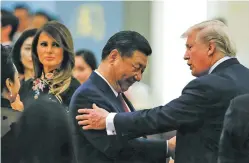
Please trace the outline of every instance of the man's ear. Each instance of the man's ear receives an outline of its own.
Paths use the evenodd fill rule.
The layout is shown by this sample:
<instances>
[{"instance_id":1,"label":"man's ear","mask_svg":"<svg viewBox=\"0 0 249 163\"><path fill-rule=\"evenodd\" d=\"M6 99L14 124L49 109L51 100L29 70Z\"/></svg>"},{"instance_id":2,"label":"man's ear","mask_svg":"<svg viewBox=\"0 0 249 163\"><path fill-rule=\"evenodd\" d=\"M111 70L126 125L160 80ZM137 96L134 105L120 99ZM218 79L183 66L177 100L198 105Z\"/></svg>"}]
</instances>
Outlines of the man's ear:
<instances>
[{"instance_id":1,"label":"man's ear","mask_svg":"<svg viewBox=\"0 0 249 163\"><path fill-rule=\"evenodd\" d=\"M119 51L117 49L113 49L110 53L108 57L108 59L111 65L113 65L116 60L120 57L121 57Z\"/></svg>"},{"instance_id":2,"label":"man's ear","mask_svg":"<svg viewBox=\"0 0 249 163\"><path fill-rule=\"evenodd\" d=\"M216 45L214 41L210 41L209 43L208 52L208 56L211 56L215 53L216 49Z\"/></svg>"}]
</instances>

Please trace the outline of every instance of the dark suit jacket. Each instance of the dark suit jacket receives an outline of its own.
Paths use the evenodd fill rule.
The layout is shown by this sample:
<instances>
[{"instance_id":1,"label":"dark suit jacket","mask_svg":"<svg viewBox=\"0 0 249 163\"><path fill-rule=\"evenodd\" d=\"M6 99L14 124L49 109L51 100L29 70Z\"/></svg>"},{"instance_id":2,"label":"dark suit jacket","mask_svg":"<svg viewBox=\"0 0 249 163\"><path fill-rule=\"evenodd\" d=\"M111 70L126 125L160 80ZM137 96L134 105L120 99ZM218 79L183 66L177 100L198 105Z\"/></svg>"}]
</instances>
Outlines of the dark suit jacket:
<instances>
[{"instance_id":1,"label":"dark suit jacket","mask_svg":"<svg viewBox=\"0 0 249 163\"><path fill-rule=\"evenodd\" d=\"M240 64L237 59L233 58L220 63L210 74L205 74L193 80L183 89L182 94L179 98L173 100L166 105L157 107L152 109L139 111L131 113L125 113L117 114L114 119L114 122L117 134L124 139L137 137L146 134L152 134L174 130L178 130L177 135L176 154L175 163L217 163L219 141L223 123L224 116L231 99L240 94L249 93L249 69Z\"/></svg>"},{"instance_id":2,"label":"dark suit jacket","mask_svg":"<svg viewBox=\"0 0 249 163\"><path fill-rule=\"evenodd\" d=\"M72 98L70 105L70 117L72 121L73 129L73 135L75 151L76 157L79 163L112 162L122 163L127 162L131 163L132 162L136 163L143 162L165 162L166 158L166 142L163 140L150 140L143 138L139 138L128 141L124 141L120 139L116 136L107 136L106 130L102 130L98 131L95 130L85 131L79 126L77 121L75 118L78 114L77 110L81 108L92 108L92 104L94 103L103 108L108 108L108 112L124 112L122 105L117 99L117 98L109 86L100 76L93 72L88 80L77 89ZM134 109L130 102L124 97L130 109L133 111Z\"/></svg>"},{"instance_id":3,"label":"dark suit jacket","mask_svg":"<svg viewBox=\"0 0 249 163\"><path fill-rule=\"evenodd\" d=\"M242 95L237 97L233 100L232 100L228 109L225 116L222 134L221 135L219 153L219 163L249 163L249 125L248 121L249 117L249 94L245 94L247 95Z\"/></svg>"}]
</instances>

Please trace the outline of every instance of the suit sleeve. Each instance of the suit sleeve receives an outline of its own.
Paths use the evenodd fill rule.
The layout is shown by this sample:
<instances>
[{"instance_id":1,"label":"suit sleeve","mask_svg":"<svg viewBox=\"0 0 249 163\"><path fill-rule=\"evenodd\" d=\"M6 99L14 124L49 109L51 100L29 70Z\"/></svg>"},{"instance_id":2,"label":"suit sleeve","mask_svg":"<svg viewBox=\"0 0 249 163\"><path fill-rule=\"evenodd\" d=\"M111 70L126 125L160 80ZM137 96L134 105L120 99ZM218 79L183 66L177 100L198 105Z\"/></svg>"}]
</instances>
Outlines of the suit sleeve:
<instances>
[{"instance_id":1,"label":"suit sleeve","mask_svg":"<svg viewBox=\"0 0 249 163\"><path fill-rule=\"evenodd\" d=\"M166 156L166 142L161 140L149 140L142 138L135 139L127 141L121 140L117 135L109 136L106 134L106 130L83 130L82 127L77 124L77 120L74 119L74 123L77 127L79 132L83 136L97 149L103 153L108 157L114 159L116 158L131 157L135 155L139 155L143 157L147 157L153 160L164 160L165 162ZM108 106L101 97L96 97L90 99L84 96L78 96L77 98L73 98L73 101L71 102L70 111L72 115L72 118L77 115L77 110L81 108L92 108L92 104L94 103L101 107L107 108L111 108L111 106Z\"/></svg>"},{"instance_id":2,"label":"suit sleeve","mask_svg":"<svg viewBox=\"0 0 249 163\"><path fill-rule=\"evenodd\" d=\"M178 98L173 100L167 104L163 106L156 107L151 109L143 110L130 113L118 113L114 118L114 123L117 135L122 136L122 138L127 138L129 139L143 135L155 134L159 133L166 132L173 130L178 130L185 131L193 130L201 125L202 125L206 110L209 106L217 100L217 95L213 93L213 89L208 87L207 85L197 80L192 80L183 90L182 95Z\"/></svg>"},{"instance_id":3,"label":"suit sleeve","mask_svg":"<svg viewBox=\"0 0 249 163\"><path fill-rule=\"evenodd\" d=\"M240 96L231 101L230 105L225 115L223 127L223 131L222 131L220 140L219 149L219 163L231 162L236 161L240 162L244 158L248 158L249 149L249 145L248 136L249 135L248 124L249 113L248 109L249 105L249 96L248 94L247 98ZM244 160L244 162L248 162L248 160Z\"/></svg>"}]
</instances>

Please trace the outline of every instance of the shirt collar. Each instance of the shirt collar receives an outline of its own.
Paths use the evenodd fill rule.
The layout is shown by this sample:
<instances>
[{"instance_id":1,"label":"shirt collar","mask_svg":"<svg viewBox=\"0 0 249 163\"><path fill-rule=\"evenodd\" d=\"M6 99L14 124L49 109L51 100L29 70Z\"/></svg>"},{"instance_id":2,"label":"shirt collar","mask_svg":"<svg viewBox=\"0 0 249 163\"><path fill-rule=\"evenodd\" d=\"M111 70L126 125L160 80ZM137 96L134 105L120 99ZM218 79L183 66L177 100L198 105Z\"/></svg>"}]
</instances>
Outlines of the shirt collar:
<instances>
[{"instance_id":1,"label":"shirt collar","mask_svg":"<svg viewBox=\"0 0 249 163\"><path fill-rule=\"evenodd\" d=\"M233 57L226 56L224 57L219 60L212 66L211 67L208 72L209 75L218 65L227 60L232 58Z\"/></svg>"},{"instance_id":2,"label":"shirt collar","mask_svg":"<svg viewBox=\"0 0 249 163\"><path fill-rule=\"evenodd\" d=\"M109 86L117 98L118 94L117 90L116 92L115 90L111 85L104 77L102 74L101 74L96 70L93 71L102 78Z\"/></svg>"}]
</instances>

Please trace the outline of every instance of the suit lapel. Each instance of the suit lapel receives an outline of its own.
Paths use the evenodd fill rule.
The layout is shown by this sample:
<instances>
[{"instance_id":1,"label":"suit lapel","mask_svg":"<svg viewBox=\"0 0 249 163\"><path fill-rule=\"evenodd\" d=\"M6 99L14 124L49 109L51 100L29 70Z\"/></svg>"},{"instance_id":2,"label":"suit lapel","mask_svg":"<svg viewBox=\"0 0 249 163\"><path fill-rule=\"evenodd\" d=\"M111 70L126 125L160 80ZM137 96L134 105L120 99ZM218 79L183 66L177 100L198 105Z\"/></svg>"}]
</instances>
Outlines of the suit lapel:
<instances>
[{"instance_id":1,"label":"suit lapel","mask_svg":"<svg viewBox=\"0 0 249 163\"><path fill-rule=\"evenodd\" d=\"M97 86L97 88L103 92L103 96L105 96L102 98L106 98L113 106L117 113L118 112L124 112L124 110L121 103L119 101L110 87L103 78L100 77L97 73L93 71L89 79L93 82L93 84Z\"/></svg>"}]
</instances>

